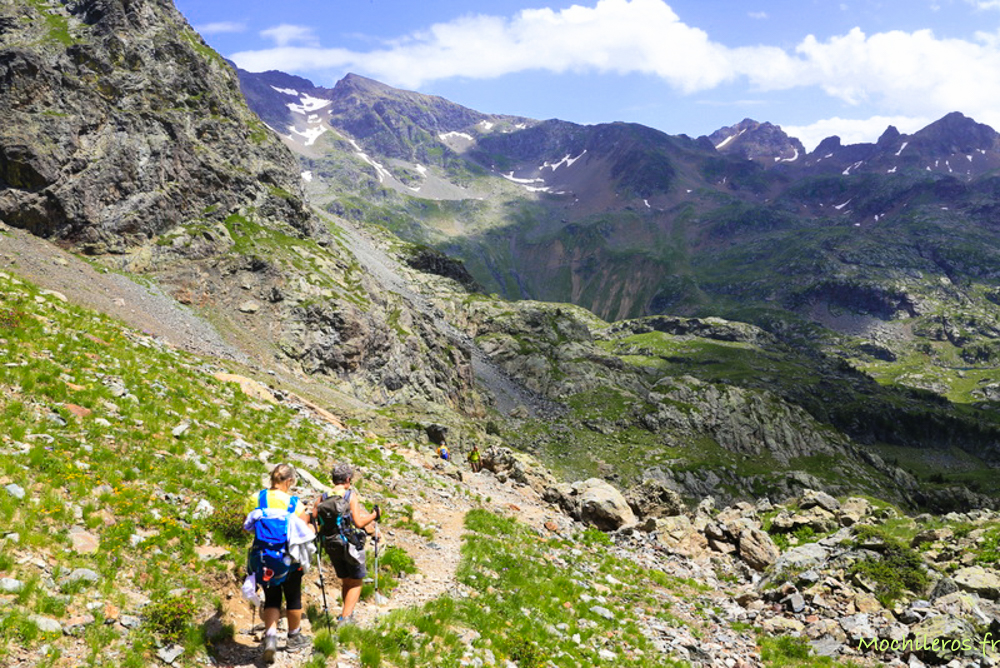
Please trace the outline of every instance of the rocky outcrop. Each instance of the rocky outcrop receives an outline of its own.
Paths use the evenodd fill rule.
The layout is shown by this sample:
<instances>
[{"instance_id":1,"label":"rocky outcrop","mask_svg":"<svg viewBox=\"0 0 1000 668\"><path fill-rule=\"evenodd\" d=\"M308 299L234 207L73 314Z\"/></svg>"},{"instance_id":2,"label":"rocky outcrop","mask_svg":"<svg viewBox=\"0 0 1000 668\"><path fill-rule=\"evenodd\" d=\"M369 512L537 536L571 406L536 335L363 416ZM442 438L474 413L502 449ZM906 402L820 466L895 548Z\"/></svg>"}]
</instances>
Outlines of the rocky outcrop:
<instances>
[{"instance_id":1,"label":"rocky outcrop","mask_svg":"<svg viewBox=\"0 0 1000 668\"><path fill-rule=\"evenodd\" d=\"M492 471L501 482L511 480L531 487L540 494L555 485L556 481L552 474L534 458L524 453L518 452L506 447L493 446L482 453L482 465L485 470Z\"/></svg>"},{"instance_id":2,"label":"rocky outcrop","mask_svg":"<svg viewBox=\"0 0 1000 668\"><path fill-rule=\"evenodd\" d=\"M625 497L636 516L643 519L648 518L658 518L681 515L686 510L686 506L680 495L668 486L662 480L654 478L646 478L643 482L627 491Z\"/></svg>"},{"instance_id":3,"label":"rocky outcrop","mask_svg":"<svg viewBox=\"0 0 1000 668\"><path fill-rule=\"evenodd\" d=\"M558 505L573 518L606 531L612 531L628 525L635 524L636 518L624 497L619 491L605 481L595 478L582 481L578 481L571 484L561 483L545 489L544 499Z\"/></svg>"},{"instance_id":4,"label":"rocky outcrop","mask_svg":"<svg viewBox=\"0 0 1000 668\"><path fill-rule=\"evenodd\" d=\"M64 239L91 253L117 252L135 246L182 222L212 223L234 215L252 216L287 228L291 234L307 234L315 228L315 221L303 204L297 169L290 154L250 111L242 99L234 72L192 29L168 1L86 0L73 3L8 3L0 6L0 19L8 19L0 61L0 116L0 219L45 237Z\"/></svg>"},{"instance_id":5,"label":"rocky outcrop","mask_svg":"<svg viewBox=\"0 0 1000 668\"><path fill-rule=\"evenodd\" d=\"M774 344L778 342L774 336L761 329L750 324L730 321L719 318L685 318L661 315L655 315L615 323L603 333L603 338L641 334L653 331L657 331L677 336L691 336L707 339L732 342L740 342L756 345Z\"/></svg>"}]
</instances>

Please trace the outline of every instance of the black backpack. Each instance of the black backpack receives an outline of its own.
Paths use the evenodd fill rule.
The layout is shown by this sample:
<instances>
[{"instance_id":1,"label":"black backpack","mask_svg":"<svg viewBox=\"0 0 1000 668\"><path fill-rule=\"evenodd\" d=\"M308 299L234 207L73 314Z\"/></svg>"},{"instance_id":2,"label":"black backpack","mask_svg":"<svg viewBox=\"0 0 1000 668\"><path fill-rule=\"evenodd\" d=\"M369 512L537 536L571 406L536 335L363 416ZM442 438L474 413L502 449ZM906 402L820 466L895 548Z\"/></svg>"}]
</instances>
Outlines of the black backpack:
<instances>
[{"instance_id":1,"label":"black backpack","mask_svg":"<svg viewBox=\"0 0 1000 668\"><path fill-rule=\"evenodd\" d=\"M341 558L350 562L363 563L363 551L367 534L355 526L350 509L350 497L353 490L348 490L342 497L334 495L324 496L317 508L317 515L320 539L327 554L333 559Z\"/></svg>"}]
</instances>

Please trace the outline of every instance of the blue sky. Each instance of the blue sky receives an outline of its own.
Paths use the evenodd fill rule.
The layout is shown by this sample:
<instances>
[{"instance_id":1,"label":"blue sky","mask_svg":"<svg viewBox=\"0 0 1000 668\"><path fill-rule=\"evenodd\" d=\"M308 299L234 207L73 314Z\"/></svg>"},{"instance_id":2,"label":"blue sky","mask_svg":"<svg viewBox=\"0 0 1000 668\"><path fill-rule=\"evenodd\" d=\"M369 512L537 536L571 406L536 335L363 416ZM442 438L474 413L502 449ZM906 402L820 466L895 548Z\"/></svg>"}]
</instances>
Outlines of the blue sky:
<instances>
[{"instance_id":1,"label":"blue sky","mask_svg":"<svg viewBox=\"0 0 1000 668\"><path fill-rule=\"evenodd\" d=\"M633 121L674 134L703 135L748 117L778 124L812 148L824 137L837 133L847 143L875 140L890 123L910 133L954 110L1000 129L1000 0L589 0L494 0L488 3L457 0L284 0L276 3L253 0L174 0L182 13L216 50L251 72L277 68L329 87L350 71L399 87L437 95L482 112L589 123Z\"/></svg>"}]
</instances>

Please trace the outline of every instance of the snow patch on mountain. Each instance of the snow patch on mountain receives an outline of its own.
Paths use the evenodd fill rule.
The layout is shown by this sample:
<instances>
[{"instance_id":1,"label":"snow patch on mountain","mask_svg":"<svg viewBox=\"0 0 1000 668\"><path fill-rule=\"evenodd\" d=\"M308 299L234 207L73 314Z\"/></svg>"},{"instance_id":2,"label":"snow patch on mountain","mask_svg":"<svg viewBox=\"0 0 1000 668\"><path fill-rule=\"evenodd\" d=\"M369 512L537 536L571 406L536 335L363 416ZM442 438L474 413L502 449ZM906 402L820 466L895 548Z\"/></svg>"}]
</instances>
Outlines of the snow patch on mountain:
<instances>
[{"instance_id":1,"label":"snow patch on mountain","mask_svg":"<svg viewBox=\"0 0 1000 668\"><path fill-rule=\"evenodd\" d=\"M327 131L326 127L321 125L309 128L300 131L293 126L289 128L292 133L301 137L304 138L304 146L312 146L318 138Z\"/></svg>"},{"instance_id":2,"label":"snow patch on mountain","mask_svg":"<svg viewBox=\"0 0 1000 668\"><path fill-rule=\"evenodd\" d=\"M549 168L553 171L555 171L562 166L570 167L585 154L588 152L585 148L582 153L576 157L572 157L568 154L556 163L545 162L539 169Z\"/></svg>"},{"instance_id":3,"label":"snow patch on mountain","mask_svg":"<svg viewBox=\"0 0 1000 668\"><path fill-rule=\"evenodd\" d=\"M301 97L301 93L293 89L280 88L272 85L271 88L276 91L280 93L285 95L289 95L297 97Z\"/></svg>"},{"instance_id":4,"label":"snow patch on mountain","mask_svg":"<svg viewBox=\"0 0 1000 668\"><path fill-rule=\"evenodd\" d=\"M730 143L737 138L745 133L747 129L744 129L733 135L731 135L715 146L717 150L722 148Z\"/></svg>"},{"instance_id":5,"label":"snow patch on mountain","mask_svg":"<svg viewBox=\"0 0 1000 668\"><path fill-rule=\"evenodd\" d=\"M298 113L304 115L317 110L322 109L332 104L332 100L326 100L319 98L313 97L307 94L300 95L300 104L289 103L287 106L293 113Z\"/></svg>"},{"instance_id":6,"label":"snow patch on mountain","mask_svg":"<svg viewBox=\"0 0 1000 668\"><path fill-rule=\"evenodd\" d=\"M452 132L443 133L439 135L439 139L443 141L453 138L458 138L465 139L469 141L474 141L474 138L470 135L466 133L451 131Z\"/></svg>"},{"instance_id":7,"label":"snow patch on mountain","mask_svg":"<svg viewBox=\"0 0 1000 668\"><path fill-rule=\"evenodd\" d=\"M355 150L358 157L368 164L374 167L378 176L380 183L384 183L387 179L391 179L392 177L391 173L382 165L369 157L353 139L348 139L349 142Z\"/></svg>"}]
</instances>

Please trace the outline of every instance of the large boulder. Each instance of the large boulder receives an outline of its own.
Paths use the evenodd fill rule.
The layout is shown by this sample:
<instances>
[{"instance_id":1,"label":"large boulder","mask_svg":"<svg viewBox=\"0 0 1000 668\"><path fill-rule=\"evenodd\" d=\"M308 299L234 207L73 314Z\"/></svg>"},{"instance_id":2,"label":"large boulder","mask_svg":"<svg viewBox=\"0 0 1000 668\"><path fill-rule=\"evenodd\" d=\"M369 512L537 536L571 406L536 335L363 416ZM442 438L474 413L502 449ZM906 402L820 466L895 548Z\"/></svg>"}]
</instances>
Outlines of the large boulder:
<instances>
[{"instance_id":1,"label":"large boulder","mask_svg":"<svg viewBox=\"0 0 1000 668\"><path fill-rule=\"evenodd\" d=\"M679 515L655 519L658 542L672 552L692 558L699 558L705 555L709 548L705 535L694 526L690 518L685 515Z\"/></svg>"},{"instance_id":2,"label":"large boulder","mask_svg":"<svg viewBox=\"0 0 1000 668\"><path fill-rule=\"evenodd\" d=\"M633 524L637 521L635 516L622 494L607 482L594 478L583 482L579 492L580 520L606 531L615 530L629 524Z\"/></svg>"},{"instance_id":3,"label":"large boulder","mask_svg":"<svg viewBox=\"0 0 1000 668\"><path fill-rule=\"evenodd\" d=\"M949 614L942 614L925 619L911 628L911 635L915 644L915 653L922 661L933 664L945 663L961 657L973 658L980 649L976 642L976 631L969 622Z\"/></svg>"},{"instance_id":4,"label":"large boulder","mask_svg":"<svg viewBox=\"0 0 1000 668\"><path fill-rule=\"evenodd\" d=\"M544 499L559 505L569 514L576 519L606 531L614 531L624 526L636 523L637 518L621 493L607 482L596 478L591 478L587 480L574 482L572 485L560 484L551 485L545 490Z\"/></svg>"},{"instance_id":5,"label":"large boulder","mask_svg":"<svg viewBox=\"0 0 1000 668\"><path fill-rule=\"evenodd\" d=\"M806 510L817 506L829 512L833 513L839 509L841 505L837 499L825 492L809 489L803 490L799 505L801 509Z\"/></svg>"},{"instance_id":6,"label":"large boulder","mask_svg":"<svg viewBox=\"0 0 1000 668\"><path fill-rule=\"evenodd\" d=\"M629 505L636 515L642 518L658 518L681 515L686 511L685 505L680 495L668 486L663 480L652 478L646 478L643 482L627 491L625 497Z\"/></svg>"},{"instance_id":7,"label":"large boulder","mask_svg":"<svg viewBox=\"0 0 1000 668\"><path fill-rule=\"evenodd\" d=\"M973 566L960 569L951 576L955 583L961 590L974 593L984 598L994 600L1000 599L1000 575L995 571L978 566Z\"/></svg>"},{"instance_id":8,"label":"large boulder","mask_svg":"<svg viewBox=\"0 0 1000 668\"><path fill-rule=\"evenodd\" d=\"M741 559L749 566L757 571L764 571L776 561L780 555L780 551L768 534L760 529L752 528L745 528L738 535L737 551Z\"/></svg>"},{"instance_id":9,"label":"large boulder","mask_svg":"<svg viewBox=\"0 0 1000 668\"><path fill-rule=\"evenodd\" d=\"M481 462L484 469L491 471L502 481L511 480L531 487L540 494L549 494L546 499L557 503L559 495L552 496L546 491L558 486L554 478L548 470L533 457L527 454L515 451L506 447L495 446L486 449L482 454Z\"/></svg>"}]
</instances>

